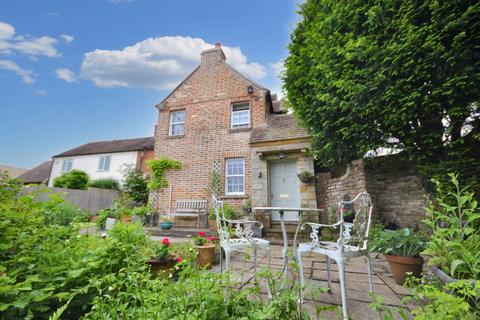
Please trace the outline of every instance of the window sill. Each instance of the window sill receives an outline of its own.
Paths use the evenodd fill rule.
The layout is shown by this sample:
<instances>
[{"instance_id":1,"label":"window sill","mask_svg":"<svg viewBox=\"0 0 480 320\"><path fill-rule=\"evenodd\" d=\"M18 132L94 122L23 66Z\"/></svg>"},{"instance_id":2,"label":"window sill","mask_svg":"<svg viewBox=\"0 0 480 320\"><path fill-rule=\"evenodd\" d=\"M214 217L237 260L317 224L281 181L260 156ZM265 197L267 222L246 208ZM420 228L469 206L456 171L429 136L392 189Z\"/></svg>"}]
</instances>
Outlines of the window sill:
<instances>
[{"instance_id":1,"label":"window sill","mask_svg":"<svg viewBox=\"0 0 480 320\"><path fill-rule=\"evenodd\" d=\"M235 128L237 129L231 128L229 129L229 133L243 132L247 132L251 130L251 127L247 127L249 128Z\"/></svg>"},{"instance_id":2,"label":"window sill","mask_svg":"<svg viewBox=\"0 0 480 320\"><path fill-rule=\"evenodd\" d=\"M220 196L220 199L248 199L248 195L244 194L242 195L226 195Z\"/></svg>"},{"instance_id":3,"label":"window sill","mask_svg":"<svg viewBox=\"0 0 480 320\"><path fill-rule=\"evenodd\" d=\"M185 134L181 135L169 135L165 138L168 139L177 139L185 137Z\"/></svg>"}]
</instances>

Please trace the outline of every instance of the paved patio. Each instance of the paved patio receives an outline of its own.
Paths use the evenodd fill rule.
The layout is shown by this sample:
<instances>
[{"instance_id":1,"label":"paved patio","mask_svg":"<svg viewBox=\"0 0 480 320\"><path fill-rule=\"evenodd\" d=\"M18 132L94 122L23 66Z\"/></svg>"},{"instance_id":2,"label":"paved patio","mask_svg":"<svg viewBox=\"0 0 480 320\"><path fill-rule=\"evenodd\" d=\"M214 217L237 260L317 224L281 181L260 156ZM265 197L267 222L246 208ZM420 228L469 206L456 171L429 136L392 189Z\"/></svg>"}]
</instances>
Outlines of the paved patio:
<instances>
[{"instance_id":1,"label":"paved patio","mask_svg":"<svg viewBox=\"0 0 480 320\"><path fill-rule=\"evenodd\" d=\"M337 268L336 264L332 262L332 293L318 293L312 299L312 287L327 287L327 279L325 259L318 255L302 256L307 287L304 306L315 317L315 307L320 305L333 306L338 306L336 311L323 312L320 318L331 319L341 319L341 300ZM347 293L349 316L353 319L380 319L379 315L368 306L372 301L368 294L368 277L365 263L363 258L357 258L346 262ZM372 279L375 293L384 297L385 303L390 306L401 306L401 297L410 294L408 290L396 284L383 256L372 255ZM232 257L232 275L241 281L239 287L250 286L253 275L253 262L245 260L245 255L235 253ZM281 253L282 246L274 245L272 249L271 271L280 271L283 265L283 261ZM297 279L297 273L293 267L289 267L289 279ZM259 261L259 267L266 267L266 260L263 256ZM216 265L211 269L216 272L220 272L220 266ZM262 284L262 294L266 295L266 287Z\"/></svg>"}]
</instances>

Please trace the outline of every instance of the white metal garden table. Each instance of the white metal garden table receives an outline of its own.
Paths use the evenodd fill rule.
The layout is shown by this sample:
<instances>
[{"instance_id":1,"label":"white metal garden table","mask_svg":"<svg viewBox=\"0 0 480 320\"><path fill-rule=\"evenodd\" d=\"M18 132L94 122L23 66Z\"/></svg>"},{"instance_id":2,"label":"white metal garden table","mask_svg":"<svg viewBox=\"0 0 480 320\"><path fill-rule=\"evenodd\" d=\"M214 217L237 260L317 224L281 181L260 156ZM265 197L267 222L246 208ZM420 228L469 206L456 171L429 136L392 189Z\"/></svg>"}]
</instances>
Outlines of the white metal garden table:
<instances>
[{"instance_id":1,"label":"white metal garden table","mask_svg":"<svg viewBox=\"0 0 480 320\"><path fill-rule=\"evenodd\" d=\"M302 214L306 212L323 212L323 209L309 208L298 208L276 207L256 207L252 208L252 212L271 212L275 211L279 213L280 217L280 221L283 241L283 245L282 256L284 261L281 274L277 278L285 279L287 277L289 257L288 256L288 238L286 229L285 224L285 212L296 212L298 215L298 222L296 231L295 236L297 235L302 222L301 223ZM283 287L284 283L283 281L280 287ZM296 244L296 237L293 243ZM295 248L293 248L293 252L295 252ZM295 253L294 258L295 260Z\"/></svg>"}]
</instances>

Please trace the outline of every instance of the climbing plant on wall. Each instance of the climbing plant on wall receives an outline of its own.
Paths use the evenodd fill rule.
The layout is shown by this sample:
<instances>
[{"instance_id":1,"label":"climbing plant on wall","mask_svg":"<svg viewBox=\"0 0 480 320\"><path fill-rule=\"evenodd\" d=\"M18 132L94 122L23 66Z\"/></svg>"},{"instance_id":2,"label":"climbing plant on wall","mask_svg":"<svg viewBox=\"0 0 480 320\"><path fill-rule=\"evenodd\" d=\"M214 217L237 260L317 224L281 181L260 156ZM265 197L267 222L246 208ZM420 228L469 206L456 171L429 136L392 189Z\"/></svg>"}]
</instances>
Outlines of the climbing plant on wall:
<instances>
[{"instance_id":1,"label":"climbing plant on wall","mask_svg":"<svg viewBox=\"0 0 480 320\"><path fill-rule=\"evenodd\" d=\"M150 190L156 190L168 187L169 183L165 176L166 172L169 170L180 170L182 166L181 162L164 157L160 157L159 159L147 161L147 164L151 171L151 178L147 185Z\"/></svg>"}]
</instances>

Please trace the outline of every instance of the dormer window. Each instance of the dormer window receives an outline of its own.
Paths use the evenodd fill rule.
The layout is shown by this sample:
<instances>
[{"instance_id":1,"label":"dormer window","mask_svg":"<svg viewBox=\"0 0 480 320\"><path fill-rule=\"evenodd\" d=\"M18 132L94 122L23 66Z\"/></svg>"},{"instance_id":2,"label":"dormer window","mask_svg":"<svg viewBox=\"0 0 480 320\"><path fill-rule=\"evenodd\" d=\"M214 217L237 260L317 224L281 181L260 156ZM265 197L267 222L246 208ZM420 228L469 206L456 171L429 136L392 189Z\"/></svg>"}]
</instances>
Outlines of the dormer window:
<instances>
[{"instance_id":1,"label":"dormer window","mask_svg":"<svg viewBox=\"0 0 480 320\"><path fill-rule=\"evenodd\" d=\"M171 112L170 118L170 122L169 135L172 136L179 136L184 135L185 131L185 110L180 110L182 111L175 111Z\"/></svg>"},{"instance_id":2,"label":"dormer window","mask_svg":"<svg viewBox=\"0 0 480 320\"><path fill-rule=\"evenodd\" d=\"M248 103L242 103L240 104L236 104L232 105L231 120L231 127L232 129L236 129L249 128L250 126L250 107Z\"/></svg>"}]
</instances>

